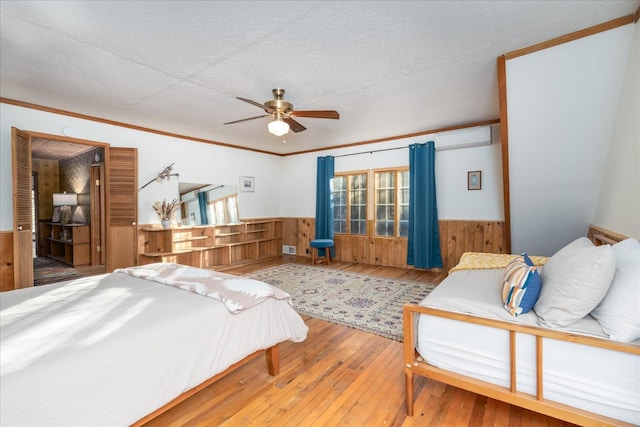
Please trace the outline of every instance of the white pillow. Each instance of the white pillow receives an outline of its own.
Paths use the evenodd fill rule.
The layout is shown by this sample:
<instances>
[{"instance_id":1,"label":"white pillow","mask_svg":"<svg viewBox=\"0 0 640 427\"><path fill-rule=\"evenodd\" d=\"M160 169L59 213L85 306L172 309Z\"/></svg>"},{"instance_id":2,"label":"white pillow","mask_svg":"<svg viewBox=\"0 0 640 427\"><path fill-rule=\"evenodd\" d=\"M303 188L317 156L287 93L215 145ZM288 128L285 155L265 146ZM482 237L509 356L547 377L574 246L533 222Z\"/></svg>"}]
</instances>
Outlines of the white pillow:
<instances>
[{"instance_id":1,"label":"white pillow","mask_svg":"<svg viewBox=\"0 0 640 427\"><path fill-rule=\"evenodd\" d=\"M551 327L564 327L576 322L591 312L603 299L610 287L615 272L616 262L610 245L595 246L585 237L581 237L563 248L551 257L542 269L541 275L542 283L542 288L534 309L539 318L539 323L544 326Z\"/></svg>"},{"instance_id":2,"label":"white pillow","mask_svg":"<svg viewBox=\"0 0 640 427\"><path fill-rule=\"evenodd\" d=\"M640 242L634 239L627 239L612 246L613 253L616 260L616 270L611 287L602 302L590 313L599 323L612 340L630 342L640 338Z\"/></svg>"}]
</instances>

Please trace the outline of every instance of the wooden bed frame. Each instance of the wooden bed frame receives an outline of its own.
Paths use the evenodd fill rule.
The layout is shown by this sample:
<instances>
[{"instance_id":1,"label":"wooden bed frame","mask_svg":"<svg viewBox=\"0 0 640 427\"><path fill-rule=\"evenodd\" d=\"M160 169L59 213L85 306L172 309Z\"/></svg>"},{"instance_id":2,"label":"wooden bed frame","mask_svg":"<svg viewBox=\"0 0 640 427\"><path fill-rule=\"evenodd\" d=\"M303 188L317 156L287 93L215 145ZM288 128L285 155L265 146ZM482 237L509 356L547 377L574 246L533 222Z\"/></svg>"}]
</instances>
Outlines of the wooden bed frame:
<instances>
[{"instance_id":1,"label":"wooden bed frame","mask_svg":"<svg viewBox=\"0 0 640 427\"><path fill-rule=\"evenodd\" d=\"M267 367L269 375L274 376L279 375L280 365L279 349L277 344L264 350L259 350L232 365L224 371L217 374L200 384L178 396L163 406L132 424L132 426L137 427L141 426L152 420L217 381L250 361L263 352L265 352Z\"/></svg>"},{"instance_id":2,"label":"wooden bed frame","mask_svg":"<svg viewBox=\"0 0 640 427\"><path fill-rule=\"evenodd\" d=\"M593 337L579 335L492 319L420 306L415 304L405 304L403 310L404 369L406 384L406 409L408 417L414 414L414 375L422 376L546 415L584 426L601 425L631 426L632 425L594 413L545 399L543 385L543 344L545 338L565 341L608 349L640 356L640 346ZM510 387L504 387L430 365L420 357L415 348L417 319L419 314L424 314L496 328L509 331L510 362ZM536 395L519 392L516 387L516 333L520 333L535 336L536 344L536 365L533 370L536 374ZM626 237L591 225L588 236L596 244L617 243Z\"/></svg>"}]
</instances>

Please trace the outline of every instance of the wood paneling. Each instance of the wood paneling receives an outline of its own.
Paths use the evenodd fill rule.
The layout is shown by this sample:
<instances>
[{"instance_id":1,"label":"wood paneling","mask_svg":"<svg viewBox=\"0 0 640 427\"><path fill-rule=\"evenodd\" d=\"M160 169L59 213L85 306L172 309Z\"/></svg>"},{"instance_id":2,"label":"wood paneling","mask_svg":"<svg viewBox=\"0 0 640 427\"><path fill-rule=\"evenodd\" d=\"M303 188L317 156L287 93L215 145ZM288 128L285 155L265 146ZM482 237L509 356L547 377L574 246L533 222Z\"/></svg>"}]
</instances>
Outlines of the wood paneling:
<instances>
[{"instance_id":1,"label":"wood paneling","mask_svg":"<svg viewBox=\"0 0 640 427\"><path fill-rule=\"evenodd\" d=\"M314 229L315 225L315 221L314 218L290 218L283 218L283 244L297 247L296 248L296 254L302 256L311 256L311 253L309 249L309 243L315 233Z\"/></svg>"},{"instance_id":2,"label":"wood paneling","mask_svg":"<svg viewBox=\"0 0 640 427\"><path fill-rule=\"evenodd\" d=\"M13 232L9 231L2 231L0 234L0 291L5 291L14 289L13 249Z\"/></svg>"},{"instance_id":3,"label":"wood paneling","mask_svg":"<svg viewBox=\"0 0 640 427\"><path fill-rule=\"evenodd\" d=\"M38 208L37 212L38 216L38 220L51 220L53 212L53 201L52 194L59 191L59 162L55 160L32 158L32 170L38 177Z\"/></svg>"},{"instance_id":4,"label":"wood paneling","mask_svg":"<svg viewBox=\"0 0 640 427\"><path fill-rule=\"evenodd\" d=\"M440 229L441 248L444 270L447 271L457 263L464 252L472 251L477 252L505 253L504 221L497 221L440 220ZM406 263L407 245L407 239L401 238L377 237L368 237L373 235L373 221L367 221L367 235L350 235L338 234L334 236L336 254L335 259L341 261L392 267L409 268ZM309 243L314 235L315 222L314 218L285 218L283 229L283 241L285 245L295 245L297 254L301 256L311 256L309 249Z\"/></svg>"}]
</instances>

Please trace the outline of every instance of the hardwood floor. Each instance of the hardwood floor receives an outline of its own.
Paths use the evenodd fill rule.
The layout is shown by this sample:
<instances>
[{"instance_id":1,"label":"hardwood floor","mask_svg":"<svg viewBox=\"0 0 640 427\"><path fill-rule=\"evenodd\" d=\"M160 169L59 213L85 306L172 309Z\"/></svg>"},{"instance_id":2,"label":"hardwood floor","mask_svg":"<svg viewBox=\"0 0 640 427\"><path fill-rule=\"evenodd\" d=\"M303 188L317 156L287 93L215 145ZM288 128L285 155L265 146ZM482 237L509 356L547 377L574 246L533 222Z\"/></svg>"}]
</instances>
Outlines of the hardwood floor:
<instances>
[{"instance_id":1,"label":"hardwood floor","mask_svg":"<svg viewBox=\"0 0 640 427\"><path fill-rule=\"evenodd\" d=\"M535 426L566 426L570 424L497 401L423 378L416 379L415 417L409 418L405 413L402 343L365 332L305 316L309 331L307 339L301 343L286 342L280 345L281 369L279 376L269 377L264 357L258 357L150 422L146 426L270 426ZM329 267L355 272L436 283L444 279L444 274L337 262L333 262ZM239 275L284 262L299 262L310 263L308 259L285 256L225 271Z\"/></svg>"}]
</instances>

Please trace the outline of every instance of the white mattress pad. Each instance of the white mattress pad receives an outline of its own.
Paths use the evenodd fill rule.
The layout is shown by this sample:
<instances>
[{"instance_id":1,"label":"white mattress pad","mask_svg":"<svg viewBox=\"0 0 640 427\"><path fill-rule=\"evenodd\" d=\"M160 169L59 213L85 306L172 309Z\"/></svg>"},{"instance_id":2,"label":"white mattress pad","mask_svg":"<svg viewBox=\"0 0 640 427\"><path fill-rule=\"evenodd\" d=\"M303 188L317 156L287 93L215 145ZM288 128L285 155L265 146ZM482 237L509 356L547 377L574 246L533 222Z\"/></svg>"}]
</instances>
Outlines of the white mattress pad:
<instances>
[{"instance_id":1,"label":"white mattress pad","mask_svg":"<svg viewBox=\"0 0 640 427\"><path fill-rule=\"evenodd\" d=\"M640 356L553 339L545 339L543 347L544 375L544 398L640 425ZM429 364L506 387L510 384L509 349L509 332L489 327L422 314L418 321L416 349ZM421 305L439 309L537 326L537 315L532 311L514 318L503 308L501 296L503 269L498 269L456 271L435 288ZM529 335L516 334L517 384L519 391L535 394L535 338ZM589 315L578 322L561 330L579 334L607 338L599 324Z\"/></svg>"}]
</instances>

